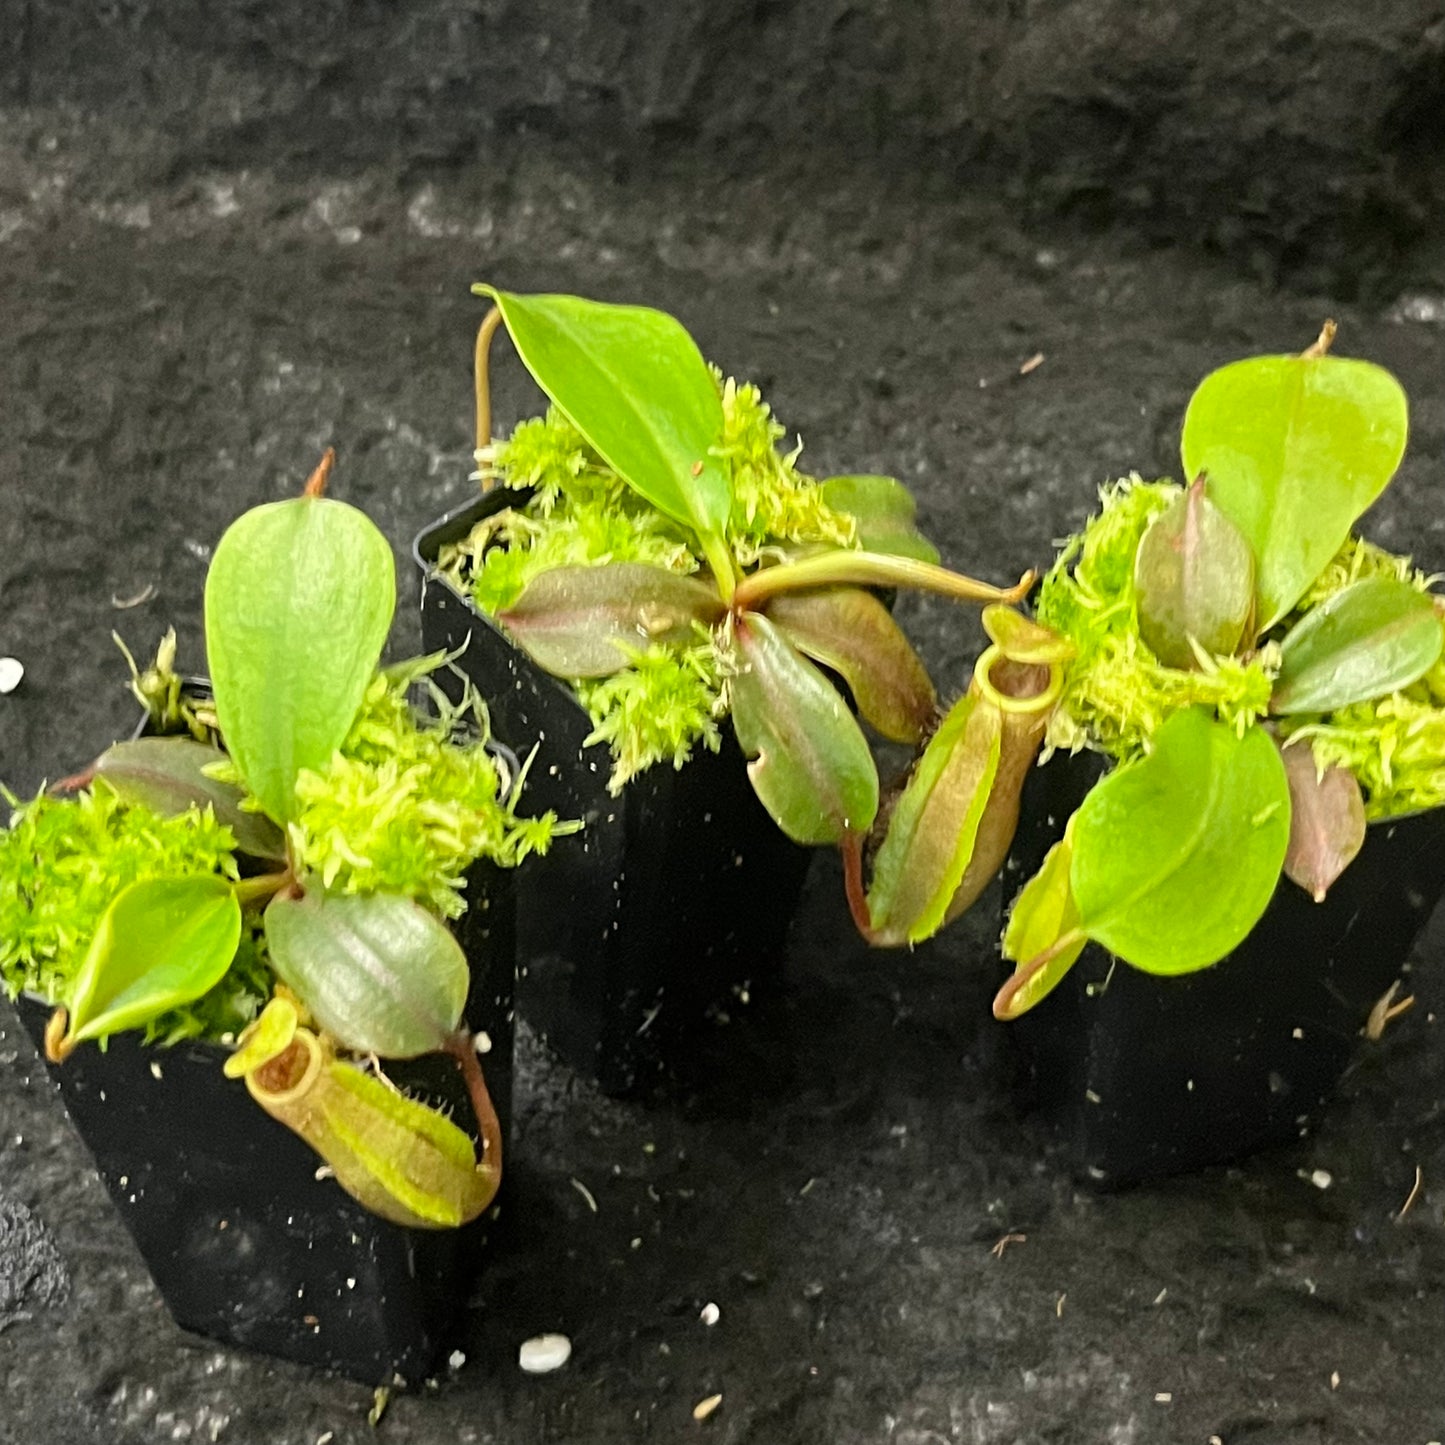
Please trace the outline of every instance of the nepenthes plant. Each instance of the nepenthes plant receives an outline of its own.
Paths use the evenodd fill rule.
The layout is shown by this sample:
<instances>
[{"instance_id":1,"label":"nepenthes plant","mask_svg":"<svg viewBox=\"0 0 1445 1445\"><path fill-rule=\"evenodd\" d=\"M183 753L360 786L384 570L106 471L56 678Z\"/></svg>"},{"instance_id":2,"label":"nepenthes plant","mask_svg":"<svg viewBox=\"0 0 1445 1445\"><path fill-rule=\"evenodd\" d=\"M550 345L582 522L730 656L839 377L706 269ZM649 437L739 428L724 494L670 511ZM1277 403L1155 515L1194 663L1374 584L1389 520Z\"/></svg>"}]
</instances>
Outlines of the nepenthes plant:
<instances>
[{"instance_id":1,"label":"nepenthes plant","mask_svg":"<svg viewBox=\"0 0 1445 1445\"><path fill-rule=\"evenodd\" d=\"M1306 352L1241 360L1209 375L1192 395L1183 424L1182 463L1189 486L1131 478L1104 489L1102 510L1063 549L1033 598L1032 617L996 607L984 614L993 641L971 689L932 738L896 804L867 895L856 903L861 925L883 943L918 940L967 906L1002 859L1017 816L1019 787L1037 749L1092 750L1107 766L1013 905L1002 947L1016 968L994 1001L998 1017L1015 1018L1054 988L1091 941L1145 973L1177 976L1216 964L1248 936L1285 876L1319 902L1364 844L1367 825L1445 803L1445 675L1441 604L1424 572L1355 535L1353 526L1391 480L1405 451L1407 402L1398 382L1378 365L1331 355L1332 323Z\"/></svg>"},{"instance_id":2,"label":"nepenthes plant","mask_svg":"<svg viewBox=\"0 0 1445 1445\"><path fill-rule=\"evenodd\" d=\"M189 694L173 670L173 643L135 684L151 715L151 734L112 746L84 773L22 805L0 836L0 974L11 991L30 989L55 1004L44 1044L53 1063L120 1030L142 1029L158 1043L195 1036L233 1045L222 1064L266 1112L308 1141L347 1191L383 1218L412 1227L449 1228L477 1217L493 1200L501 1175L501 1130L465 1018L469 962L446 923L466 908L466 870L479 857L507 866L548 845L555 820L516 817L506 768L488 751L484 711L473 694L455 708L433 687L437 715L421 714L408 699L445 660L439 656L379 667L395 606L394 562L388 541L358 509L325 496L330 452L299 497L254 508L231 525L215 550L205 585L205 622L211 695ZM391 1085L383 1061L448 1054L464 1076L481 1146L449 1116Z\"/></svg>"},{"instance_id":3,"label":"nepenthes plant","mask_svg":"<svg viewBox=\"0 0 1445 1445\"><path fill-rule=\"evenodd\" d=\"M659 311L561 296L521 296L484 286L476 289L492 302L477 341L477 457L483 486L503 485L517 495L441 556L441 567L547 672L570 683L613 753L612 790L659 762L683 766L696 745L718 748L727 718L746 758L753 790L782 832L798 843L838 846L856 865L878 814L881 786L864 725L883 738L917 746L937 724L937 696L928 672L879 594L909 587L976 604L1018 600L1031 582L996 587L947 570L915 527L913 500L894 478L868 475L813 480L776 447L783 432L753 386L721 377L678 321ZM488 358L493 337L502 326L552 405L547 417L524 422L503 442L493 440Z\"/></svg>"}]
</instances>

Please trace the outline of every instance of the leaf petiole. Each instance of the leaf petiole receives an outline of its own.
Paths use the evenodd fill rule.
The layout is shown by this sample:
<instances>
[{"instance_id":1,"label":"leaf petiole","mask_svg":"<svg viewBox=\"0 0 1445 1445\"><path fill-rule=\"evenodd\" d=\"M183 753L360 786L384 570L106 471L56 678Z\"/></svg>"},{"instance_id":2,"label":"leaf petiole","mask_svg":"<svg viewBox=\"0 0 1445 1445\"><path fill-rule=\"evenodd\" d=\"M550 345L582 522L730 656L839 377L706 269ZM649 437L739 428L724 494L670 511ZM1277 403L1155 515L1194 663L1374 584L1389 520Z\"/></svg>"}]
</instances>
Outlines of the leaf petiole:
<instances>
[{"instance_id":1,"label":"leaf petiole","mask_svg":"<svg viewBox=\"0 0 1445 1445\"><path fill-rule=\"evenodd\" d=\"M724 603L732 605L738 591L738 574L732 555L723 537L716 534L699 534L699 541L705 558L713 574L720 595Z\"/></svg>"},{"instance_id":2,"label":"leaf petiole","mask_svg":"<svg viewBox=\"0 0 1445 1445\"><path fill-rule=\"evenodd\" d=\"M233 893L239 905L243 908L259 902L266 901L295 881L292 871L288 869L238 880L232 886Z\"/></svg>"},{"instance_id":3,"label":"leaf petiole","mask_svg":"<svg viewBox=\"0 0 1445 1445\"><path fill-rule=\"evenodd\" d=\"M840 550L760 570L747 576L738 585L732 600L733 610L759 610L768 598L787 592L835 584L890 587L909 587L966 601L987 602L1020 602L1035 581L1035 574L1029 570L1013 588L1002 588L957 574L945 568L911 558L878 553Z\"/></svg>"}]
</instances>

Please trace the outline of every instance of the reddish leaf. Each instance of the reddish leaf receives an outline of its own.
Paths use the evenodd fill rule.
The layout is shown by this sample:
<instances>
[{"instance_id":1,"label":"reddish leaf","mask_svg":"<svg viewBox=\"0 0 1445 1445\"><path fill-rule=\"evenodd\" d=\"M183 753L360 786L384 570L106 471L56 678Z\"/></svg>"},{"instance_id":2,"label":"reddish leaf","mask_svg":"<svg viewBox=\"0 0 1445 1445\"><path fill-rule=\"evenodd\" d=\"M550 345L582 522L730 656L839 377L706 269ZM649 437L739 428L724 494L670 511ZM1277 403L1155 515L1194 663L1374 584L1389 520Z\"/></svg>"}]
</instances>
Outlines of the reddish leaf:
<instances>
[{"instance_id":1,"label":"reddish leaf","mask_svg":"<svg viewBox=\"0 0 1445 1445\"><path fill-rule=\"evenodd\" d=\"M849 834L862 835L872 824L878 805L878 776L864 736L843 699L815 667L804 659L766 616L748 613L738 620L736 636L742 666L732 682L732 716L738 741L750 759L748 770L755 792L784 833L795 841L810 844L840 844Z\"/></svg>"},{"instance_id":2,"label":"reddish leaf","mask_svg":"<svg viewBox=\"0 0 1445 1445\"><path fill-rule=\"evenodd\" d=\"M1291 798L1291 823L1284 872L1318 902L1324 901L1328 890L1360 850L1366 834L1364 803L1359 783L1347 769L1331 765L1321 775L1308 742L1281 747Z\"/></svg>"},{"instance_id":3,"label":"reddish leaf","mask_svg":"<svg viewBox=\"0 0 1445 1445\"><path fill-rule=\"evenodd\" d=\"M864 719L886 738L900 742L919 744L933 718L938 702L927 670L888 611L874 595L861 589L840 587L779 596L767 608L767 613L798 649L838 673L845 680Z\"/></svg>"},{"instance_id":4,"label":"reddish leaf","mask_svg":"<svg viewBox=\"0 0 1445 1445\"><path fill-rule=\"evenodd\" d=\"M685 643L696 639L696 625L711 626L723 616L724 608L715 590L692 578L642 563L617 563L600 566L568 566L549 570L532 579L512 607L498 616L500 621L540 666L560 677L602 677L614 673L627 664L629 654L653 643Z\"/></svg>"}]
</instances>

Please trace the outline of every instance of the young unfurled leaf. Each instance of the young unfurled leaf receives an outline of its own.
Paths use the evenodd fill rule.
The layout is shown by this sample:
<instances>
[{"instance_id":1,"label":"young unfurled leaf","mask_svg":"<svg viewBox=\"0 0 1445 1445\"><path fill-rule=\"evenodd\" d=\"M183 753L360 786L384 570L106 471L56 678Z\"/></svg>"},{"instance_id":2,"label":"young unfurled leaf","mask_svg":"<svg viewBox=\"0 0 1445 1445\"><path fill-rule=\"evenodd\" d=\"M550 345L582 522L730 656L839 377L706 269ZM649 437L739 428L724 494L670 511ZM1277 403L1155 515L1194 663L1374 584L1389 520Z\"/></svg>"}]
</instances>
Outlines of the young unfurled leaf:
<instances>
[{"instance_id":1,"label":"young unfurled leaf","mask_svg":"<svg viewBox=\"0 0 1445 1445\"><path fill-rule=\"evenodd\" d=\"M1283 640L1281 665L1270 707L1277 714L1326 712L1393 692L1421 678L1441 656L1445 633L1431 597L1395 578L1379 576L1364 579L1338 592L1306 614Z\"/></svg>"},{"instance_id":2,"label":"young unfurled leaf","mask_svg":"<svg viewBox=\"0 0 1445 1445\"><path fill-rule=\"evenodd\" d=\"M718 388L693 339L675 318L651 308L606 304L566 295L514 295L480 284L472 289L496 302L521 359L546 394L615 472L662 513L706 538L721 538L732 510L729 476L715 451L723 436L724 419Z\"/></svg>"},{"instance_id":3,"label":"young unfurled leaf","mask_svg":"<svg viewBox=\"0 0 1445 1445\"><path fill-rule=\"evenodd\" d=\"M253 508L231 525L216 548L205 587L206 641L216 707L226 746L248 786L274 821L285 824L296 810L294 782L301 769L322 770L347 735L378 662L395 609L395 573L391 548L379 530L357 509L321 496L306 496Z\"/></svg>"},{"instance_id":4,"label":"young unfurled leaf","mask_svg":"<svg viewBox=\"0 0 1445 1445\"><path fill-rule=\"evenodd\" d=\"M189 878L142 880L119 892L101 919L67 1001L68 1027L49 1052L58 1062L81 1041L144 1025L169 1010L194 1001L220 981L234 957L240 937L241 911L229 882L222 877L203 875Z\"/></svg>"},{"instance_id":5,"label":"young unfurled leaf","mask_svg":"<svg viewBox=\"0 0 1445 1445\"><path fill-rule=\"evenodd\" d=\"M1323 902L1329 888L1359 852L1366 835L1366 816L1361 788L1353 774L1343 767L1329 766L1321 773L1307 741L1281 748L1291 799L1291 823L1284 873L1318 902Z\"/></svg>"},{"instance_id":6,"label":"young unfurled leaf","mask_svg":"<svg viewBox=\"0 0 1445 1445\"><path fill-rule=\"evenodd\" d=\"M779 596L768 606L767 615L799 650L830 668L846 681L862 717L885 737L895 741L918 744L935 715L937 700L928 672L887 609L873 594L860 589L839 587Z\"/></svg>"},{"instance_id":7,"label":"young unfurled leaf","mask_svg":"<svg viewBox=\"0 0 1445 1445\"><path fill-rule=\"evenodd\" d=\"M93 771L125 801L141 805L162 816L176 816L192 808L211 808L217 821L231 829L238 850L255 858L276 859L285 858L285 839L279 828L262 814L241 809L242 793L237 787L208 778L204 770L226 758L220 750L187 737L146 737L114 744L96 761Z\"/></svg>"},{"instance_id":8,"label":"young unfurled leaf","mask_svg":"<svg viewBox=\"0 0 1445 1445\"><path fill-rule=\"evenodd\" d=\"M690 577L640 563L618 563L601 566L566 566L545 571L528 583L515 603L497 617L543 669L565 678L608 676L628 664L630 655L654 643L683 644L696 641L698 624L709 627L719 621L725 612L716 590Z\"/></svg>"},{"instance_id":9,"label":"young unfurled leaf","mask_svg":"<svg viewBox=\"0 0 1445 1445\"><path fill-rule=\"evenodd\" d=\"M1409 429L1406 395L1392 375L1374 364L1324 355L1258 357L1230 364L1206 377L1190 400L1183 427L1182 460L1187 477L1207 473L1212 501L1237 524L1253 549L1257 565L1257 626L1262 632L1285 615L1344 543L1355 521L1383 491L1400 463Z\"/></svg>"},{"instance_id":10,"label":"young unfurled leaf","mask_svg":"<svg viewBox=\"0 0 1445 1445\"><path fill-rule=\"evenodd\" d=\"M1071 884L1083 931L1123 960L1149 973L1187 973L1218 961L1242 941L1266 908L1278 881L1290 834L1290 799L1284 767L1269 735L1256 727L1241 737L1197 707L1172 715L1155 734L1153 751L1139 762L1117 769L1094 786L1075 815Z\"/></svg>"},{"instance_id":11,"label":"young unfurled leaf","mask_svg":"<svg viewBox=\"0 0 1445 1445\"><path fill-rule=\"evenodd\" d=\"M1211 655L1231 656L1239 649L1254 607L1255 565L1250 545L1237 526L1206 497L1202 476L1151 522L1140 541L1134 568L1140 636L1165 666L1194 671L1199 666L1192 642Z\"/></svg>"},{"instance_id":12,"label":"young unfurled leaf","mask_svg":"<svg viewBox=\"0 0 1445 1445\"><path fill-rule=\"evenodd\" d=\"M998 709L971 691L954 705L924 751L890 816L887 833L876 857L867 901L874 942L885 947L926 939L940 927L972 857L977 833L998 770L1004 718Z\"/></svg>"},{"instance_id":13,"label":"young unfurled leaf","mask_svg":"<svg viewBox=\"0 0 1445 1445\"><path fill-rule=\"evenodd\" d=\"M442 1114L335 1057L329 1040L299 1025L293 1004L280 999L271 1002L226 1064L229 1076L242 1076L251 1095L266 1112L298 1134L330 1165L338 1184L370 1211L397 1224L414 1228L453 1228L478 1216L493 1200L501 1175L489 1159L478 1162L471 1138Z\"/></svg>"},{"instance_id":14,"label":"young unfurled leaf","mask_svg":"<svg viewBox=\"0 0 1445 1445\"><path fill-rule=\"evenodd\" d=\"M782 831L796 842L807 844L840 844L849 834L862 835L872 824L878 805L878 777L866 740L843 699L814 666L802 658L767 617L747 612L737 621L736 638L741 667L732 681L732 719L739 744L750 759L747 770L757 795Z\"/></svg>"},{"instance_id":15,"label":"young unfurled leaf","mask_svg":"<svg viewBox=\"0 0 1445 1445\"><path fill-rule=\"evenodd\" d=\"M1024 885L1012 907L1003 940L1003 956L1020 965L995 998L993 1011L999 1019L1014 1019L1034 1006L1052 991L1077 961L1088 941L1080 928L1070 882L1073 855L1072 830L1067 828L1063 839L1048 851L1038 873Z\"/></svg>"},{"instance_id":16,"label":"young unfurled leaf","mask_svg":"<svg viewBox=\"0 0 1445 1445\"><path fill-rule=\"evenodd\" d=\"M938 550L915 528L916 503L908 489L895 478L877 475L850 475L830 478L822 483L824 501L833 509L851 515L856 521L858 543L864 550L910 557L929 563L939 563Z\"/></svg>"},{"instance_id":17,"label":"young unfurled leaf","mask_svg":"<svg viewBox=\"0 0 1445 1445\"><path fill-rule=\"evenodd\" d=\"M441 1049L458 1027L468 991L469 974L465 954L448 929L430 913L407 898L384 894L357 896L329 895L317 885L299 899L277 895L265 910L266 933L274 971L298 996L323 1029L348 1049L389 1058L407 1058Z\"/></svg>"}]
</instances>

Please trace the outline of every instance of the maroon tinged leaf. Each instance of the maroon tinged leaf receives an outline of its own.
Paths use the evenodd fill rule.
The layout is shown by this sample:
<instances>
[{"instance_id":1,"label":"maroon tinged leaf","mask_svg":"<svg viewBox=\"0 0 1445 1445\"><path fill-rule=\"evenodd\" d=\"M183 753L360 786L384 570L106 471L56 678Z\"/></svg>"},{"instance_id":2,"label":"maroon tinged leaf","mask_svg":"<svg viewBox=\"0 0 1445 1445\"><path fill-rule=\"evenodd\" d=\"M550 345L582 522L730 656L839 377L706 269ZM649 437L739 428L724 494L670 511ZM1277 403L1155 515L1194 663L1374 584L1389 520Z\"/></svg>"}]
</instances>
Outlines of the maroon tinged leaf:
<instances>
[{"instance_id":1,"label":"maroon tinged leaf","mask_svg":"<svg viewBox=\"0 0 1445 1445\"><path fill-rule=\"evenodd\" d=\"M844 678L864 719L888 740L916 744L921 742L936 712L937 699L925 667L886 608L872 593L856 588L839 587L779 596L766 607L766 615L781 628L794 646Z\"/></svg>"},{"instance_id":2,"label":"maroon tinged leaf","mask_svg":"<svg viewBox=\"0 0 1445 1445\"><path fill-rule=\"evenodd\" d=\"M560 678L606 677L627 665L629 655L653 643L684 644L695 639L697 626L710 627L722 618L725 609L715 590L695 579L642 563L617 563L601 566L567 566L549 570L534 578L499 620L541 667Z\"/></svg>"},{"instance_id":3,"label":"maroon tinged leaf","mask_svg":"<svg viewBox=\"0 0 1445 1445\"><path fill-rule=\"evenodd\" d=\"M798 843L839 845L851 836L861 837L872 824L878 805L878 776L865 738L843 699L812 664L806 661L767 617L747 612L737 620L736 638L740 667L732 682L732 717L738 741L749 758L748 773L757 795L784 833Z\"/></svg>"},{"instance_id":4,"label":"maroon tinged leaf","mask_svg":"<svg viewBox=\"0 0 1445 1445\"><path fill-rule=\"evenodd\" d=\"M1359 783L1347 769L1331 765L1321 774L1307 741L1281 748L1291 799L1291 823L1284 869L1286 876L1310 893L1316 902L1323 902L1328 890L1362 848L1366 832L1364 803Z\"/></svg>"},{"instance_id":5,"label":"maroon tinged leaf","mask_svg":"<svg viewBox=\"0 0 1445 1445\"><path fill-rule=\"evenodd\" d=\"M205 769L226 759L220 750L186 737L147 737L114 744L94 764L95 777L103 779L125 801L143 805L162 816L175 816L192 808L211 808L217 821L231 828L239 851L258 858L279 859L286 857L285 836L266 815L241 809L242 790L206 776Z\"/></svg>"},{"instance_id":6,"label":"maroon tinged leaf","mask_svg":"<svg viewBox=\"0 0 1445 1445\"><path fill-rule=\"evenodd\" d=\"M1211 655L1233 655L1243 639L1253 607L1255 571L1253 554L1241 531L1205 497L1203 476L1153 520L1141 539L1134 565L1140 635L1163 664L1179 669L1194 670L1199 666L1191 639Z\"/></svg>"}]
</instances>

